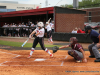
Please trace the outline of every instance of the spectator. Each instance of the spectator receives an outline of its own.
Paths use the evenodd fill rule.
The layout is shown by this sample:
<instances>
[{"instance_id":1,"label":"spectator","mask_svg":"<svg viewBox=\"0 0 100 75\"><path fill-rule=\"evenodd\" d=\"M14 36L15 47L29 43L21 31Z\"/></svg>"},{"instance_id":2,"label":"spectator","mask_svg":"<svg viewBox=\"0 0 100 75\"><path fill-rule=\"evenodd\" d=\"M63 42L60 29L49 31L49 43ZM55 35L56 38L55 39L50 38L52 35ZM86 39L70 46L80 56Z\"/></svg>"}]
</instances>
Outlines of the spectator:
<instances>
[{"instance_id":1,"label":"spectator","mask_svg":"<svg viewBox=\"0 0 100 75\"><path fill-rule=\"evenodd\" d=\"M82 31L79 27L77 33L85 33L85 31Z\"/></svg>"},{"instance_id":2,"label":"spectator","mask_svg":"<svg viewBox=\"0 0 100 75\"><path fill-rule=\"evenodd\" d=\"M78 31L77 27L71 32L73 33L77 33L77 29Z\"/></svg>"}]
</instances>

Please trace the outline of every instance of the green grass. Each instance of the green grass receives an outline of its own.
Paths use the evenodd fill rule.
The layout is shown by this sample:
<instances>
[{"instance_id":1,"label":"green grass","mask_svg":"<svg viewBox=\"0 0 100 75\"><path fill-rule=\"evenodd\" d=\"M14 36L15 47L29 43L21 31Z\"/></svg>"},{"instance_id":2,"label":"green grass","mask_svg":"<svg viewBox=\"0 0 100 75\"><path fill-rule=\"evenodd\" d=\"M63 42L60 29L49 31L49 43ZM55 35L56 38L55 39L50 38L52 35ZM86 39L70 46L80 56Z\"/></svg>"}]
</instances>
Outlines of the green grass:
<instances>
[{"instance_id":1,"label":"green grass","mask_svg":"<svg viewBox=\"0 0 100 75\"><path fill-rule=\"evenodd\" d=\"M0 45L4 45L16 47L22 47L20 46L24 43L22 42L18 42L6 41L0 40ZM27 43L23 46L26 47L32 47L32 44L34 43ZM60 45L45 45L45 47L52 47L56 46L60 47ZM39 43L37 46L38 47L40 47Z\"/></svg>"}]
</instances>

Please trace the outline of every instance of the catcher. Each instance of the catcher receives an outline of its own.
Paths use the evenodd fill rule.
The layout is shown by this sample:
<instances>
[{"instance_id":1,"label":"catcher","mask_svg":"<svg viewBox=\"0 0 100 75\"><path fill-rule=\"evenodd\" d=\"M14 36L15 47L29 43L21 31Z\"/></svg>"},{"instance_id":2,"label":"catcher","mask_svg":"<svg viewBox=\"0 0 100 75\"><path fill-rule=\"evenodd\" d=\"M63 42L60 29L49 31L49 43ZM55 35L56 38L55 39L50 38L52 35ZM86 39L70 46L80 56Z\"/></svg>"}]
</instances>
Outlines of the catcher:
<instances>
[{"instance_id":1,"label":"catcher","mask_svg":"<svg viewBox=\"0 0 100 75\"><path fill-rule=\"evenodd\" d=\"M64 46L60 47L54 46L53 49L53 53L57 52L57 50L70 47L73 49L71 50L69 50L68 53L70 56L74 57L74 59L75 59L77 63L83 62L87 62L87 60L85 56L85 53L83 47L79 44L77 43L78 41L76 37L74 37L70 38L70 40L71 44L69 45Z\"/></svg>"}]
</instances>

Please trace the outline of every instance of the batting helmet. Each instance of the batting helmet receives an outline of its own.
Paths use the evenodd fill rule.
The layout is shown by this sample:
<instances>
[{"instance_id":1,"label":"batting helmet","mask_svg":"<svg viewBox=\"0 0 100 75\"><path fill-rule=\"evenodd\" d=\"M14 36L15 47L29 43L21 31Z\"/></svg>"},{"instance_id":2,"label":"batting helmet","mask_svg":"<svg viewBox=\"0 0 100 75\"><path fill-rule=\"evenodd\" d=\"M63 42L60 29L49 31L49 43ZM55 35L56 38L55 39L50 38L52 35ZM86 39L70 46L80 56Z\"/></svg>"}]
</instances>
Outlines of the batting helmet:
<instances>
[{"instance_id":1,"label":"batting helmet","mask_svg":"<svg viewBox=\"0 0 100 75\"><path fill-rule=\"evenodd\" d=\"M44 26L43 22L38 22L37 26L38 24L38 27L42 27L40 28L44 27Z\"/></svg>"},{"instance_id":2,"label":"batting helmet","mask_svg":"<svg viewBox=\"0 0 100 75\"><path fill-rule=\"evenodd\" d=\"M71 42L72 40L72 44L76 44L78 41L79 40L75 37L71 37L70 40Z\"/></svg>"}]
</instances>

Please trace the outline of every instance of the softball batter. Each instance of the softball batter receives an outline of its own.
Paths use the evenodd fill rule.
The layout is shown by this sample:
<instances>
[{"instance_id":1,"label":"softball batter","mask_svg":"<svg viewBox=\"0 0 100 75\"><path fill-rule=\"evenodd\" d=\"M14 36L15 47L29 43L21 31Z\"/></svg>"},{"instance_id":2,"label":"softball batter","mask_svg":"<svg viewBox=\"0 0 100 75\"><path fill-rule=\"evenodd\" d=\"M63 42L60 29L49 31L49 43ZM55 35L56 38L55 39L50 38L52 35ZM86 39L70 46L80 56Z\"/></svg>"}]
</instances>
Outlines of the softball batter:
<instances>
[{"instance_id":1,"label":"softball batter","mask_svg":"<svg viewBox=\"0 0 100 75\"><path fill-rule=\"evenodd\" d=\"M53 57L53 54L51 53L50 52L47 48L45 48L44 44L44 40L43 36L44 38L44 33L45 31L43 27L44 27L44 26L43 22L38 22L38 27L30 34L29 38L31 38L31 37L34 33L36 36L35 41L34 39L33 45L31 49L30 55L27 57L30 58L31 57L34 51L36 46L38 43L38 41L42 49L46 52L52 57ZM36 33L37 34L35 34L35 33Z\"/></svg>"}]
</instances>

